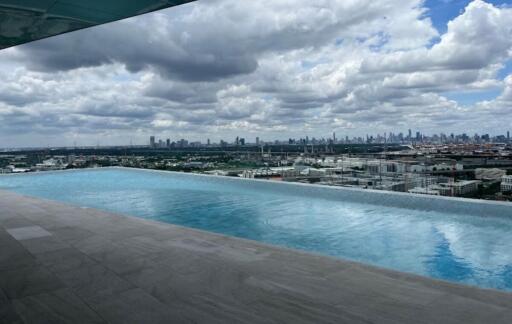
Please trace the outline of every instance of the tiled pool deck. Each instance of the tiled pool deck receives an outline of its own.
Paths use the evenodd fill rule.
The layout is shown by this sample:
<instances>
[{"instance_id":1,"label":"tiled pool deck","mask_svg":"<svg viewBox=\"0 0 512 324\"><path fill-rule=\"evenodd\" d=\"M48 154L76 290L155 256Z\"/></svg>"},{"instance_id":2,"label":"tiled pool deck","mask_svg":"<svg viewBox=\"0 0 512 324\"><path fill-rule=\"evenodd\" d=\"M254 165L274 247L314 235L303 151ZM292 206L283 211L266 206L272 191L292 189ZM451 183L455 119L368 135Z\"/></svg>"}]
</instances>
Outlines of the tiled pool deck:
<instances>
[{"instance_id":1,"label":"tiled pool deck","mask_svg":"<svg viewBox=\"0 0 512 324\"><path fill-rule=\"evenodd\" d=\"M512 323L512 294L457 285L359 264L161 223L25 197L10 192L0 191L0 323L312 323Z\"/></svg>"}]
</instances>

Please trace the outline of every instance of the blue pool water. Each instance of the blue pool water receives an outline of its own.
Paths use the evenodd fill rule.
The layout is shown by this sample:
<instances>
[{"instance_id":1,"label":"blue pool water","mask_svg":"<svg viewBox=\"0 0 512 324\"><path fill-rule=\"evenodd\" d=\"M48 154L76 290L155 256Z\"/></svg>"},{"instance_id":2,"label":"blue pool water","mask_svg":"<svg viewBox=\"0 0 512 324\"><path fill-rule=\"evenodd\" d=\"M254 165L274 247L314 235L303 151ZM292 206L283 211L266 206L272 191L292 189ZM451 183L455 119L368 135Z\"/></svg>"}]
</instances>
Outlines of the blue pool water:
<instances>
[{"instance_id":1,"label":"blue pool water","mask_svg":"<svg viewBox=\"0 0 512 324\"><path fill-rule=\"evenodd\" d=\"M120 169L105 169L6 176L0 176L0 188L24 194L141 217L323 254L461 283L512 291L512 220L502 217L483 217L452 213L385 206L374 204L375 194L367 193L368 203L333 198L329 195L308 194L307 186L267 183L213 177Z\"/></svg>"}]
</instances>

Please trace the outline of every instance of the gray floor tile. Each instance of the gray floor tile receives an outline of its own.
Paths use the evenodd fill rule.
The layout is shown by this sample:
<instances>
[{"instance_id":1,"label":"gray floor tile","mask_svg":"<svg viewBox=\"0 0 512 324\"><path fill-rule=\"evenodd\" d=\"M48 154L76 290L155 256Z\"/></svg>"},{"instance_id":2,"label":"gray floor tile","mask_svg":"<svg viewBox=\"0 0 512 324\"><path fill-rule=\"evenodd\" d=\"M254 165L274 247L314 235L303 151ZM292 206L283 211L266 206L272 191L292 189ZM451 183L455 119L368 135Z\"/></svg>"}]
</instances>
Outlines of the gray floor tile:
<instances>
[{"instance_id":1,"label":"gray floor tile","mask_svg":"<svg viewBox=\"0 0 512 324\"><path fill-rule=\"evenodd\" d=\"M131 256L127 250L123 253L118 253L100 254L102 255L94 254L90 257L107 268L120 275L125 275L131 273L136 273L150 266L155 263L155 258L150 256L146 257L135 256Z\"/></svg>"},{"instance_id":2,"label":"gray floor tile","mask_svg":"<svg viewBox=\"0 0 512 324\"><path fill-rule=\"evenodd\" d=\"M190 319L177 307L169 307L163 304L143 290L137 288L125 291L118 294L103 297L90 305L93 309L110 323L117 324L127 324L131 323L135 324L144 323L161 324L178 323L195 323Z\"/></svg>"},{"instance_id":3,"label":"gray floor tile","mask_svg":"<svg viewBox=\"0 0 512 324\"><path fill-rule=\"evenodd\" d=\"M75 269L78 269L86 267L90 267L98 264L98 263L80 251L71 247L66 248L37 254L37 261L55 273L69 272Z\"/></svg>"},{"instance_id":4,"label":"gray floor tile","mask_svg":"<svg viewBox=\"0 0 512 324\"><path fill-rule=\"evenodd\" d=\"M100 317L88 306L84 302L68 289L64 289L48 293L25 297L14 301L14 307L21 318L27 323L33 323L64 324L68 323L79 324L86 324L105 323L105 321Z\"/></svg>"},{"instance_id":5,"label":"gray floor tile","mask_svg":"<svg viewBox=\"0 0 512 324\"><path fill-rule=\"evenodd\" d=\"M93 300L98 297L104 295L111 295L133 288L133 285L113 272L101 265L93 265L73 269L72 271L66 271L58 273L57 276L79 296L88 300Z\"/></svg>"},{"instance_id":6,"label":"gray floor tile","mask_svg":"<svg viewBox=\"0 0 512 324\"><path fill-rule=\"evenodd\" d=\"M13 270L22 268L36 265L37 264L36 260L33 255L32 255L27 251L23 249L7 248L4 246L0 246L0 272L9 270Z\"/></svg>"},{"instance_id":7,"label":"gray floor tile","mask_svg":"<svg viewBox=\"0 0 512 324\"><path fill-rule=\"evenodd\" d=\"M77 241L72 243L71 245L82 252L89 255L96 253L100 253L108 249L115 247L114 242L108 239L101 235L96 234L94 235Z\"/></svg>"},{"instance_id":8,"label":"gray floor tile","mask_svg":"<svg viewBox=\"0 0 512 324\"><path fill-rule=\"evenodd\" d=\"M0 227L0 271L20 268L32 265L35 265L35 260L33 256L16 240L10 235L2 229Z\"/></svg>"},{"instance_id":9,"label":"gray floor tile","mask_svg":"<svg viewBox=\"0 0 512 324\"><path fill-rule=\"evenodd\" d=\"M13 270L1 271L0 274L0 287L4 292L8 298L13 299L21 298L27 296L49 292L64 288L64 285L57 277L41 266L32 266Z\"/></svg>"},{"instance_id":10,"label":"gray floor tile","mask_svg":"<svg viewBox=\"0 0 512 324\"><path fill-rule=\"evenodd\" d=\"M55 229L52 230L52 234L57 238L62 241L69 243L71 243L79 241L85 239L94 235L93 233L87 230L77 227L72 227L68 226L68 227L59 228Z\"/></svg>"},{"instance_id":11,"label":"gray floor tile","mask_svg":"<svg viewBox=\"0 0 512 324\"><path fill-rule=\"evenodd\" d=\"M66 243L61 241L52 236L48 236L44 237L23 240L19 242L32 254L35 255L48 252L64 249L70 246Z\"/></svg>"},{"instance_id":12,"label":"gray floor tile","mask_svg":"<svg viewBox=\"0 0 512 324\"><path fill-rule=\"evenodd\" d=\"M5 323L14 324L23 323L21 318L19 317L14 308L14 307L10 301L5 294L4 294L2 289L0 289L0 323Z\"/></svg>"},{"instance_id":13,"label":"gray floor tile","mask_svg":"<svg viewBox=\"0 0 512 324\"><path fill-rule=\"evenodd\" d=\"M2 219L0 219L0 226L7 229L13 228L17 228L33 226L33 224L28 220L23 217L16 216L12 217L6 217Z\"/></svg>"},{"instance_id":14,"label":"gray floor tile","mask_svg":"<svg viewBox=\"0 0 512 324\"><path fill-rule=\"evenodd\" d=\"M27 226L25 227L12 228L6 230L11 235L17 240L24 240L38 238L42 237L51 236L52 234L41 227L39 226Z\"/></svg>"}]
</instances>

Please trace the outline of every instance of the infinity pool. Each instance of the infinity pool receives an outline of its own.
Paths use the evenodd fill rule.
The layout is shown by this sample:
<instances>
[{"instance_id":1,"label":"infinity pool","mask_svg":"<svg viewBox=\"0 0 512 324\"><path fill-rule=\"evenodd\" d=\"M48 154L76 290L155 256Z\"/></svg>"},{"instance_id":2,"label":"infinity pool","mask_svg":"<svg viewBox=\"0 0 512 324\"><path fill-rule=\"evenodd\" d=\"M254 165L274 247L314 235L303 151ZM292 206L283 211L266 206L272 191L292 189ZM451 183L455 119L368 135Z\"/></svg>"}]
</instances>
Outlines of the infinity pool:
<instances>
[{"instance_id":1,"label":"infinity pool","mask_svg":"<svg viewBox=\"0 0 512 324\"><path fill-rule=\"evenodd\" d=\"M512 290L512 205L474 204L464 201L416 197L408 195L386 194L322 187L171 173L144 171L119 168L0 176L0 188L32 196L39 197L141 217L328 255L446 280L489 288ZM472 215L464 210L481 210L486 215ZM441 205L441 211L427 207ZM510 218L503 214L510 211ZM443 203L450 208L442 208Z\"/></svg>"}]
</instances>

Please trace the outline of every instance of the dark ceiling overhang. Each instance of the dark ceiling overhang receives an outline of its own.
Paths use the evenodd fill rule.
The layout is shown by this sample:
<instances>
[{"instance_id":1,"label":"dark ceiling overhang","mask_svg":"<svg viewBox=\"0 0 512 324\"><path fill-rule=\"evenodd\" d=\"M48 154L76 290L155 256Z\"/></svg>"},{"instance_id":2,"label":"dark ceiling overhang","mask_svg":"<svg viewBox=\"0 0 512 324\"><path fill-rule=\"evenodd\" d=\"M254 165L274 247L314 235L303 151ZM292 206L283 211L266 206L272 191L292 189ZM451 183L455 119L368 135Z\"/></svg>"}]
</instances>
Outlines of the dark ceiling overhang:
<instances>
[{"instance_id":1,"label":"dark ceiling overhang","mask_svg":"<svg viewBox=\"0 0 512 324\"><path fill-rule=\"evenodd\" d=\"M114 21L158 10L191 2L196 0L75 0L0 0L0 50L9 47L57 35Z\"/></svg>"}]
</instances>

